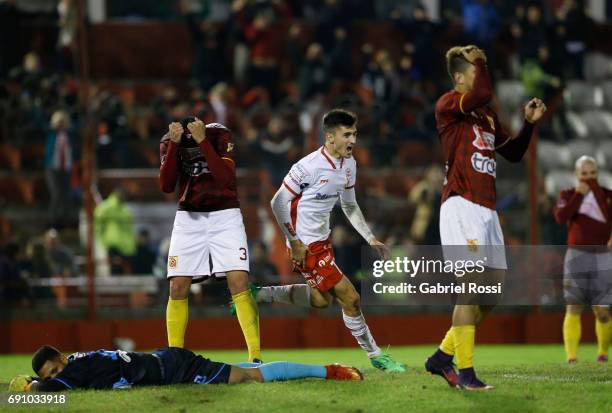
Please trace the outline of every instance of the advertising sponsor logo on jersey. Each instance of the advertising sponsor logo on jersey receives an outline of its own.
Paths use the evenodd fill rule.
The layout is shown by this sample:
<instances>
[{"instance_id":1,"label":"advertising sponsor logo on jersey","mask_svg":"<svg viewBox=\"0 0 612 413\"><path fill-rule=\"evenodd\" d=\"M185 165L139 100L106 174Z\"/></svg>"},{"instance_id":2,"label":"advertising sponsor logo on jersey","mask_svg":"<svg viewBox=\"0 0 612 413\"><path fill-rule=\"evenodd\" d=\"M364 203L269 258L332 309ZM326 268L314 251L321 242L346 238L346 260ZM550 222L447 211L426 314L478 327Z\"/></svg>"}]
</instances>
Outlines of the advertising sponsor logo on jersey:
<instances>
[{"instance_id":1,"label":"advertising sponsor logo on jersey","mask_svg":"<svg viewBox=\"0 0 612 413\"><path fill-rule=\"evenodd\" d=\"M196 177L206 173L210 173L207 162L202 160L191 162L184 162L182 165L183 171L188 175Z\"/></svg>"},{"instance_id":2,"label":"advertising sponsor logo on jersey","mask_svg":"<svg viewBox=\"0 0 612 413\"><path fill-rule=\"evenodd\" d=\"M315 196L315 199L320 200L325 200L331 198L335 198L339 197L340 194L339 193L331 194L325 194L318 192L317 192Z\"/></svg>"},{"instance_id":3,"label":"advertising sponsor logo on jersey","mask_svg":"<svg viewBox=\"0 0 612 413\"><path fill-rule=\"evenodd\" d=\"M485 173L493 177L496 177L496 163L495 159L485 156L478 152L474 152L471 158L471 161L473 169L481 173Z\"/></svg>"},{"instance_id":4,"label":"advertising sponsor logo on jersey","mask_svg":"<svg viewBox=\"0 0 612 413\"><path fill-rule=\"evenodd\" d=\"M483 130L480 126L474 124L473 129L475 136L475 138L472 143L474 146L480 150L494 150L495 146L495 136L492 134Z\"/></svg>"},{"instance_id":5,"label":"advertising sponsor logo on jersey","mask_svg":"<svg viewBox=\"0 0 612 413\"><path fill-rule=\"evenodd\" d=\"M184 161L190 161L198 158L202 158L202 153L199 147L194 147L192 148L181 148L181 159Z\"/></svg>"}]
</instances>

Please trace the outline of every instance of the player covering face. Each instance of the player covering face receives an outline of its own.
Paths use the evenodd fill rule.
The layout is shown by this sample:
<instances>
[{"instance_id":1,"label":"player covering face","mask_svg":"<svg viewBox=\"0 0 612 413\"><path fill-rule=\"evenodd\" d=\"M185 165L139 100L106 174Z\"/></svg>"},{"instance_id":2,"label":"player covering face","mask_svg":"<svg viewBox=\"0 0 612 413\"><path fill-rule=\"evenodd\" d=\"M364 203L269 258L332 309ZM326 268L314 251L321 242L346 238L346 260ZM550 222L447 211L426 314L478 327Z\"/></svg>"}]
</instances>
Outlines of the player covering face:
<instances>
[{"instance_id":1,"label":"player covering face","mask_svg":"<svg viewBox=\"0 0 612 413\"><path fill-rule=\"evenodd\" d=\"M535 122L540 119L546 110L544 103L538 98L531 99L524 107L524 124L517 136L512 136L503 130L495 112L488 106L493 93L487 69L485 52L474 46L452 47L446 54L448 72L453 82L454 88L439 99L436 105L436 123L446 164L446 175L442 193L442 203L440 213L440 232L445 258L453 260L486 259L487 265L486 271L475 282L494 282L503 280L506 268L503 236L496 210L496 152L511 162L519 162L528 148ZM440 375L453 387L471 390L487 390L492 388L478 379L473 367L473 359L476 327L491 310L493 305L480 304L481 296L459 297L453 312L452 324L439 348L426 362L426 370L433 374ZM459 374L454 369L453 358L457 363Z\"/></svg>"},{"instance_id":2,"label":"player covering face","mask_svg":"<svg viewBox=\"0 0 612 413\"><path fill-rule=\"evenodd\" d=\"M168 345L172 347L183 347L188 319L188 297L192 282L199 282L209 277L226 278L233 300L236 304L238 319L247 344L249 361L261 361L261 355L258 308L248 289L249 264L247 238L237 195L233 138L229 128L216 123L206 125L196 118L189 118L169 124L169 131L162 139L160 145L160 186L164 192L173 193L178 185L179 201L173 228L168 257L167 274L171 285L166 314Z\"/></svg>"},{"instance_id":3,"label":"player covering face","mask_svg":"<svg viewBox=\"0 0 612 413\"><path fill-rule=\"evenodd\" d=\"M357 140L357 117L352 113L342 109L333 109L323 117L323 127L325 135L325 145L293 165L271 202L273 213L287 240L290 256L296 270L304 276L308 284L302 284L257 288L252 289L257 300L263 302L280 302L308 307L321 308L329 306L335 298L342 308L344 323L371 360L373 366L387 372L405 372L405 365L397 362L389 355L383 353L376 343L361 311L359 295L351 282L336 265L330 239L330 213L339 198L343 211L353 226L368 243L379 250L382 255L388 256L388 250L372 233L357 203L354 188L356 180L356 164L352 154Z\"/></svg>"},{"instance_id":4,"label":"player covering face","mask_svg":"<svg viewBox=\"0 0 612 413\"><path fill-rule=\"evenodd\" d=\"M561 191L554 210L555 218L558 224L568 224L567 249L564 264L564 298L566 302L566 311L563 324L563 334L567 363L576 364L578 360L577 354L582 330L581 315L584 305L591 305L595 318L595 329L598 347L597 362L602 363L608 362L608 352L612 334L612 324L609 307L612 301L612 254L609 250L612 246L612 191L601 186L598 181L598 166L594 157L582 156L576 162L575 167L576 187ZM585 249L581 245L590 247Z\"/></svg>"},{"instance_id":5,"label":"player covering face","mask_svg":"<svg viewBox=\"0 0 612 413\"><path fill-rule=\"evenodd\" d=\"M358 369L334 364L323 366L287 362L283 361L264 364L252 363L243 363L236 365L215 362L182 348L164 348L151 353L100 350L84 353L75 353L67 357L51 346L44 345L32 357L32 367L37 377L19 375L12 380L9 386L9 391L60 391L78 389L118 389L136 386L166 385L183 383L202 384L235 384L249 382L265 382L293 380L307 378L320 378L330 380L362 380L363 376Z\"/></svg>"}]
</instances>

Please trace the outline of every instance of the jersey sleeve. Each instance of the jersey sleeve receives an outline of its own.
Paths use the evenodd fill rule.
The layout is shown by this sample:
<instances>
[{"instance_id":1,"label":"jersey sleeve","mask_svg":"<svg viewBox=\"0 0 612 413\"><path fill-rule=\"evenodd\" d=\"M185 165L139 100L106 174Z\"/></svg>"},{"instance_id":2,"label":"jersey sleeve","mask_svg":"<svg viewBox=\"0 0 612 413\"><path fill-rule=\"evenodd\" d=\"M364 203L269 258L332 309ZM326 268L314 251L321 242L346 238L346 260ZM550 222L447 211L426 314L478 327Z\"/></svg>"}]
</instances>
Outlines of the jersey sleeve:
<instances>
[{"instance_id":1,"label":"jersey sleeve","mask_svg":"<svg viewBox=\"0 0 612 413\"><path fill-rule=\"evenodd\" d=\"M223 160L227 160L233 163L235 162L234 157L234 148L235 144L234 142L233 135L229 129L222 125L215 123L207 125L207 130L215 134L215 138L214 145L215 151Z\"/></svg>"},{"instance_id":2,"label":"jersey sleeve","mask_svg":"<svg viewBox=\"0 0 612 413\"><path fill-rule=\"evenodd\" d=\"M300 162L294 164L284 179L283 184L293 195L298 196L305 189L309 186L313 184L313 174L311 170L304 164Z\"/></svg>"}]
</instances>

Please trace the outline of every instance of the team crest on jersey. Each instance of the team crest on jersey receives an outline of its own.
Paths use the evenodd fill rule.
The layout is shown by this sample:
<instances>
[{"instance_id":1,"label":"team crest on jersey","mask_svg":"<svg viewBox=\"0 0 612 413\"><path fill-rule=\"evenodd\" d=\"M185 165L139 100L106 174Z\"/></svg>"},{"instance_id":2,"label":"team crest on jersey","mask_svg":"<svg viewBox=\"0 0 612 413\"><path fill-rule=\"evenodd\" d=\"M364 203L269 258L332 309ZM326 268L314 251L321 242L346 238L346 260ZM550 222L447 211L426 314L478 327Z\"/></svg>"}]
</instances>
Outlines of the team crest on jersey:
<instances>
[{"instance_id":1,"label":"team crest on jersey","mask_svg":"<svg viewBox=\"0 0 612 413\"><path fill-rule=\"evenodd\" d=\"M475 136L475 138L472 143L474 146L480 150L489 150L491 151L495 149L495 136L492 134L483 130L480 126L474 124L473 129Z\"/></svg>"},{"instance_id":2,"label":"team crest on jersey","mask_svg":"<svg viewBox=\"0 0 612 413\"><path fill-rule=\"evenodd\" d=\"M178 264L178 256L169 256L168 259L168 267L171 269L176 269Z\"/></svg>"},{"instance_id":3,"label":"team crest on jersey","mask_svg":"<svg viewBox=\"0 0 612 413\"><path fill-rule=\"evenodd\" d=\"M228 141L227 146L226 152L230 152L233 151L234 147L234 143L229 142Z\"/></svg>"}]
</instances>

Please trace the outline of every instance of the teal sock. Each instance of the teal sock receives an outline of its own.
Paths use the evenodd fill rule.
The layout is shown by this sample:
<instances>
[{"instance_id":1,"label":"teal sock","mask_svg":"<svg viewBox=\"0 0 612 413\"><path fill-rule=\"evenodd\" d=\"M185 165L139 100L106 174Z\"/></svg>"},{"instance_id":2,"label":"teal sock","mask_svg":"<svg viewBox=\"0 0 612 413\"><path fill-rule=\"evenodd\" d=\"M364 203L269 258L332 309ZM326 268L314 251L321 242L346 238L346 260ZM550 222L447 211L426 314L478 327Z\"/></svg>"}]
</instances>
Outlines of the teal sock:
<instances>
[{"instance_id":1,"label":"teal sock","mask_svg":"<svg viewBox=\"0 0 612 413\"><path fill-rule=\"evenodd\" d=\"M322 378L326 378L326 369L324 366L316 365L311 365L281 361L257 365L262 375L264 382L293 380L298 379L311 377Z\"/></svg>"},{"instance_id":2,"label":"teal sock","mask_svg":"<svg viewBox=\"0 0 612 413\"><path fill-rule=\"evenodd\" d=\"M234 365L237 367L244 368L256 368L262 365L261 363L244 362L242 362Z\"/></svg>"}]
</instances>

